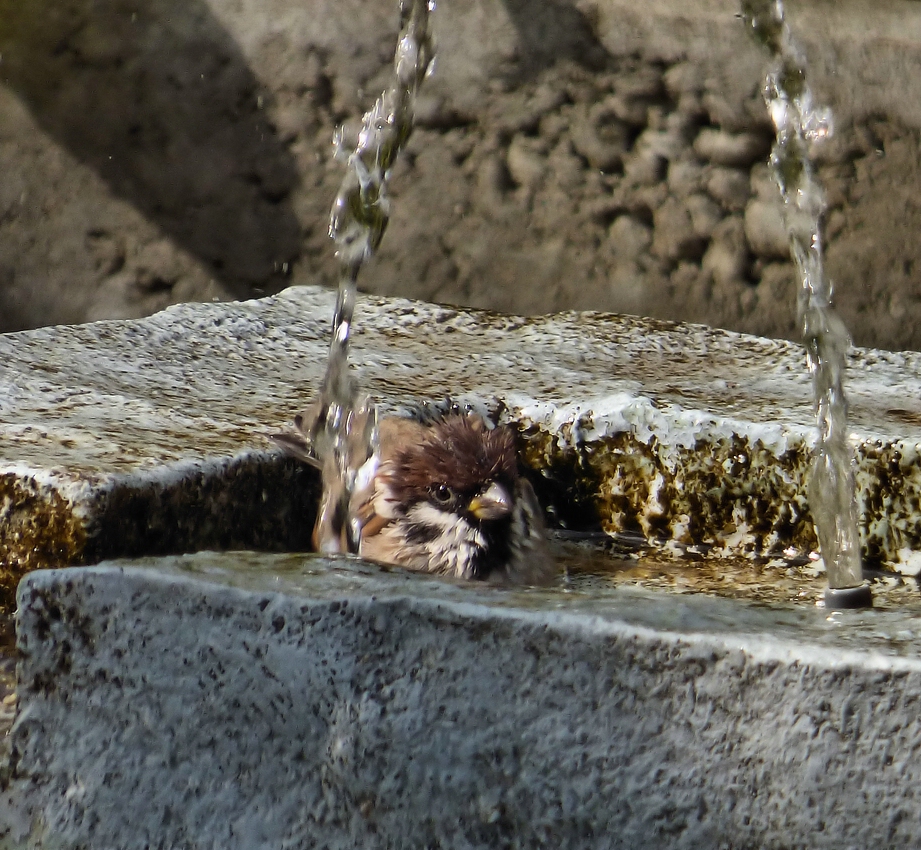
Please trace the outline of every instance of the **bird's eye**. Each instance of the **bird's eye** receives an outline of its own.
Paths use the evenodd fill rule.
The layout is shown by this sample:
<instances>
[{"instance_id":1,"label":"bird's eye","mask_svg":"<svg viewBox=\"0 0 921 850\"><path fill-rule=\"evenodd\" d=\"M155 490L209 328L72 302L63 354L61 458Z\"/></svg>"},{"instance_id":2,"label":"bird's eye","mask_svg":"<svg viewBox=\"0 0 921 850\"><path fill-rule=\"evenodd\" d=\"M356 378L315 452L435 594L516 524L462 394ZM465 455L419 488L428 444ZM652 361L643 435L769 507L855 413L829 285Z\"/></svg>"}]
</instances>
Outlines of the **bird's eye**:
<instances>
[{"instance_id":1,"label":"bird's eye","mask_svg":"<svg viewBox=\"0 0 921 850\"><path fill-rule=\"evenodd\" d=\"M448 504L454 497L454 493L450 488L443 484L439 484L431 488L431 493L434 500L440 504Z\"/></svg>"}]
</instances>

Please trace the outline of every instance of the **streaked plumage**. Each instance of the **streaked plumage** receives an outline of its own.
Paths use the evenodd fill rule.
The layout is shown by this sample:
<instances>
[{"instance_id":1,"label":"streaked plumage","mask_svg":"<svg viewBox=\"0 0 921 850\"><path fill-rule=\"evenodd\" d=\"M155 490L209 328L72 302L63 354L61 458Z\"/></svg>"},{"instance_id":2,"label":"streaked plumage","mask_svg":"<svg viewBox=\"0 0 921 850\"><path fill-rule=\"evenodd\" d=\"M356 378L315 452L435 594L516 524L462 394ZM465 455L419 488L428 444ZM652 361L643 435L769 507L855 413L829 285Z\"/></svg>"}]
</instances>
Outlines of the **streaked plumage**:
<instances>
[{"instance_id":1,"label":"streaked plumage","mask_svg":"<svg viewBox=\"0 0 921 850\"><path fill-rule=\"evenodd\" d=\"M546 545L542 513L531 486L518 472L514 432L506 426L492 428L477 414L450 413L427 421L390 417L380 423L380 463L353 498L353 511L361 524L360 553L363 557L416 570L459 578L514 583L546 583L556 573ZM295 450L292 437L287 435L278 441L290 452L306 458L303 449Z\"/></svg>"}]
</instances>

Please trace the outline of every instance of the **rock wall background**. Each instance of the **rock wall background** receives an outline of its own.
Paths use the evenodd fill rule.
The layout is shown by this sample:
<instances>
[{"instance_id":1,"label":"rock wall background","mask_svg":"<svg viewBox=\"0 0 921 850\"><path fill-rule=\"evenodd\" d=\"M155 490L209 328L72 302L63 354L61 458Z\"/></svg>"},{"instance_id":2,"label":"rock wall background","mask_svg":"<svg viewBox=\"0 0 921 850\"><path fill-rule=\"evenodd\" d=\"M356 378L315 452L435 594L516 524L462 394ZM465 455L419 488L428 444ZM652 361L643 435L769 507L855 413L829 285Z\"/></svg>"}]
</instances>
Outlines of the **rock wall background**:
<instances>
[{"instance_id":1,"label":"rock wall background","mask_svg":"<svg viewBox=\"0 0 921 850\"><path fill-rule=\"evenodd\" d=\"M640 7L626 0L441 0L434 21L440 50L437 69L419 104L419 127L393 181L394 218L377 260L360 281L368 291L527 313L566 309L607 310L694 321L772 336L795 336L795 285L781 225L779 199L764 165L772 137L759 92L766 59L748 40L732 2L655 0ZM336 125L356 121L387 82L397 23L396 3L373 0L148 0L0 0L0 330L148 314L176 301L256 297L294 283L335 282L335 262L326 230L329 205L343 173L329 143ZM810 58L817 95L836 109L836 136L816 152L830 205L826 231L828 268L837 286L839 306L858 344L895 348L921 347L921 138L921 7L910 0L869 4L813 0L788 7L793 25Z\"/></svg>"}]
</instances>

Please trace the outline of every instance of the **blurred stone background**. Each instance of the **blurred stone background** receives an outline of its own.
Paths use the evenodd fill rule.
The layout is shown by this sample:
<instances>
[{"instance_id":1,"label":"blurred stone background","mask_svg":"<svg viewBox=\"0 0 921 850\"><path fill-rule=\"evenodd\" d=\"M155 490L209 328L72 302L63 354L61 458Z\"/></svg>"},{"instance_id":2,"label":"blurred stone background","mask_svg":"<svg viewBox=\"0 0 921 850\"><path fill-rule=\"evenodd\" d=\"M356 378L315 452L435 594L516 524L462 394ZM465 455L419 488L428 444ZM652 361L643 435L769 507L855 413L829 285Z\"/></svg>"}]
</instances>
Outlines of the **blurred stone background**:
<instances>
[{"instance_id":1,"label":"blurred stone background","mask_svg":"<svg viewBox=\"0 0 921 850\"><path fill-rule=\"evenodd\" d=\"M771 336L796 337L794 280L781 223L779 198L765 166L771 135L760 93L767 58L748 40L734 0L440 0L434 21L439 50L437 68L419 103L417 131L393 178L394 218L379 255L360 281L367 291L525 313L592 308L698 322ZM0 330L145 315L178 301L258 297L297 282L335 285L336 269L327 229L328 210L344 169L332 156L331 136L337 124L355 122L388 82L397 25L396 1L341 0L0 0ZM921 3L806 0L787 4L791 23L810 60L817 96L836 110L836 134L815 152L828 196L827 266L837 288L839 306L858 344L898 349L921 347Z\"/></svg>"}]
</instances>

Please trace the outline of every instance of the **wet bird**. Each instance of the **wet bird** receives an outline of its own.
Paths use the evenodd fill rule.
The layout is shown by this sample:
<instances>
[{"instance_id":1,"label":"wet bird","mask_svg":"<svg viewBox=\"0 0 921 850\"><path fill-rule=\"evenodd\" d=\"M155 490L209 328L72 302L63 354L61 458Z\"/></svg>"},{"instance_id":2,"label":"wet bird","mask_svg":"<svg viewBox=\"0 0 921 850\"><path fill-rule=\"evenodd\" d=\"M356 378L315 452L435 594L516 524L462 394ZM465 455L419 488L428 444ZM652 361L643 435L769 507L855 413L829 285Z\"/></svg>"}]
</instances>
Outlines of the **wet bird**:
<instances>
[{"instance_id":1,"label":"wet bird","mask_svg":"<svg viewBox=\"0 0 921 850\"><path fill-rule=\"evenodd\" d=\"M530 483L518 471L514 431L507 426L494 427L478 414L452 412L425 416L420 419L389 417L380 421L380 456L370 461L370 474L357 476L365 483L353 494L351 511L360 525L359 554L365 558L433 574L498 583L539 584L551 581L556 572L547 548L542 513ZM278 435L275 440L290 453L315 464L303 433Z\"/></svg>"}]
</instances>

